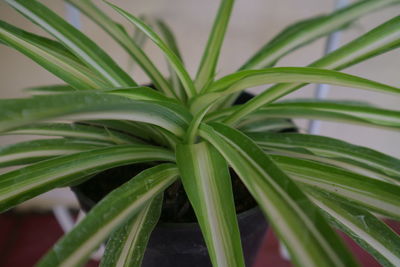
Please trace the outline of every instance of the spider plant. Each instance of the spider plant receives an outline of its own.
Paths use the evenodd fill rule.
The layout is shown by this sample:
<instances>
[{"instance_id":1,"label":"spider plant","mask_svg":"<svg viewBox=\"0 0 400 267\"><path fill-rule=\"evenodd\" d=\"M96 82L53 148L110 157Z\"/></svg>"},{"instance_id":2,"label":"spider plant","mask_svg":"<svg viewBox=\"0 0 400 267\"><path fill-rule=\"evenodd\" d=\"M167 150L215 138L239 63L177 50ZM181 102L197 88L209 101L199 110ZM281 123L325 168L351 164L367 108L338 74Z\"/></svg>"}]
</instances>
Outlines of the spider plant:
<instances>
[{"instance_id":1,"label":"spider plant","mask_svg":"<svg viewBox=\"0 0 400 267\"><path fill-rule=\"evenodd\" d=\"M118 166L153 161L154 166L143 171L104 197L73 230L64 236L39 262L37 266L74 266L84 263L99 244L108 240L101 266L139 266L149 237L159 218L164 190L177 181L181 182L193 207L214 266L244 266L241 244L228 167L234 170L256 201L282 242L286 245L293 263L298 266L354 266L358 265L333 228L341 229L385 266L400 266L400 238L383 222L382 218L400 219L400 160L371 149L331 138L298 133L278 133L283 129L293 126L285 119L304 118L345 122L395 130L400 130L400 111L343 101L322 101L314 100L278 101L284 96L310 83L323 83L393 94L400 97L400 88L340 72L345 68L400 47L400 17L395 17L305 67L273 67L285 55L319 38L344 27L367 13L399 3L398 0L366 0L357 2L330 14L301 21L288 27L258 51L234 73L216 79L216 68L234 0L222 0L196 75L192 77L185 68L172 32L164 22L157 22L157 30L137 17L110 3L110 7L135 26L163 52L170 67L170 74L163 75L134 38L89 0L68 0L95 22L120 44L149 77L155 89L139 85L97 44L37 0L4 0L11 6L55 38L51 39L25 31L5 22L0 21L0 39L2 44L15 48L67 83L30 90L40 94L25 98L0 100L0 130L3 135L42 135L50 138L19 143L0 148L0 167L20 166L0 176L0 210L5 211L24 201L58 187L76 185L105 170ZM244 104L232 105L239 93L248 88L268 84L267 89Z\"/></svg>"}]
</instances>

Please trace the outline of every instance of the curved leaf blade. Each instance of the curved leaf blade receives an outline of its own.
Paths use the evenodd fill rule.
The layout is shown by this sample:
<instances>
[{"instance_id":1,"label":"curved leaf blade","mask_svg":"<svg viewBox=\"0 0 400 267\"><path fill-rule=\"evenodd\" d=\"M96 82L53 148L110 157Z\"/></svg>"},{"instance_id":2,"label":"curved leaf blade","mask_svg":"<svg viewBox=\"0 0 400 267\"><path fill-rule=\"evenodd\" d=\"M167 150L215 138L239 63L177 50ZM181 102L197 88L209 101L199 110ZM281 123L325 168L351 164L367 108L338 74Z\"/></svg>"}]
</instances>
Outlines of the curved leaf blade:
<instances>
[{"instance_id":1,"label":"curved leaf blade","mask_svg":"<svg viewBox=\"0 0 400 267\"><path fill-rule=\"evenodd\" d=\"M323 69L307 67L279 67L275 68L270 68L259 70L246 70L231 74L224 77L210 85L206 93L193 100L191 104L192 109L199 109L212 103L212 101L245 89L265 84L280 83L290 84L290 82L301 82L320 83L344 86L367 90L371 90L386 93L400 94L400 88L380 83L359 77L335 71ZM235 122L240 115L247 110L255 111L254 106L247 104L253 101L259 101L259 96L256 96L223 121L229 124ZM270 97L280 96L281 91L268 89ZM256 107L259 108L258 103Z\"/></svg>"},{"instance_id":2,"label":"curved leaf blade","mask_svg":"<svg viewBox=\"0 0 400 267\"><path fill-rule=\"evenodd\" d=\"M0 21L0 40L9 46L19 51L43 67L75 88L80 90L101 88L108 86L107 82L100 78L85 66L81 64L81 62L66 50L58 43L49 39L26 32L2 21Z\"/></svg>"},{"instance_id":3,"label":"curved leaf blade","mask_svg":"<svg viewBox=\"0 0 400 267\"><path fill-rule=\"evenodd\" d=\"M162 164L155 167L145 170L123 185L113 191L97 204L77 226L60 240L40 261L37 266L42 267L61 266L65 267L72 266L78 266L83 263L89 257L91 252L119 226L137 214L153 198L159 194L169 186L176 178L178 174L177 168L171 164Z\"/></svg>"},{"instance_id":4,"label":"curved leaf blade","mask_svg":"<svg viewBox=\"0 0 400 267\"><path fill-rule=\"evenodd\" d=\"M0 147L0 168L11 166L33 163L57 156L75 153L98 148L107 145L105 144L95 144L77 140L53 139L41 139L31 141L21 142L16 144Z\"/></svg>"},{"instance_id":5,"label":"curved leaf blade","mask_svg":"<svg viewBox=\"0 0 400 267\"><path fill-rule=\"evenodd\" d=\"M170 48L182 62L183 65L183 60L174 35L172 31L169 27L165 22L161 20L157 20L157 27L159 30L166 43ZM168 62L168 67L170 78L171 85L173 86L174 90L178 96L182 99L184 99L185 95L185 93L181 82L180 81L179 77L175 71L172 65Z\"/></svg>"},{"instance_id":6,"label":"curved leaf blade","mask_svg":"<svg viewBox=\"0 0 400 267\"><path fill-rule=\"evenodd\" d=\"M209 38L200 63L198 71L196 76L195 83L197 91L199 91L209 82L213 79L215 75L215 71L221 48L223 43L229 20L232 11L234 0L222 0L217 14L214 21L212 29L210 33Z\"/></svg>"},{"instance_id":7,"label":"curved leaf blade","mask_svg":"<svg viewBox=\"0 0 400 267\"><path fill-rule=\"evenodd\" d=\"M237 92L247 88L249 88L265 84L278 83L303 82L312 83L321 83L365 89L400 94L400 88L383 84L356 76L343 73L331 70L307 67L278 67L259 70L244 70L224 77L215 82L209 87L208 92L220 92L225 95Z\"/></svg>"},{"instance_id":8,"label":"curved leaf blade","mask_svg":"<svg viewBox=\"0 0 400 267\"><path fill-rule=\"evenodd\" d=\"M170 151L156 147L149 146L129 145L122 145L96 149L59 157L41 162L25 167L0 175L0 211L6 210L22 202L35 196L55 188L82 181L88 176L113 167L140 162L159 161L174 161L175 157Z\"/></svg>"},{"instance_id":9,"label":"curved leaf blade","mask_svg":"<svg viewBox=\"0 0 400 267\"><path fill-rule=\"evenodd\" d=\"M110 144L143 143L134 137L120 132L104 126L94 126L82 123L77 124L55 123L42 123L40 124L28 125L11 130L4 133L0 133L0 135L28 135L51 136L59 136L67 138L73 138L87 140L91 140L97 142L101 142Z\"/></svg>"},{"instance_id":10,"label":"curved leaf blade","mask_svg":"<svg viewBox=\"0 0 400 267\"><path fill-rule=\"evenodd\" d=\"M390 156L368 148L355 145L339 140L323 136L289 133L290 134L282 133L275 134L271 133L250 133L249 136L261 147L271 153L275 153L298 158L309 159L333 165L361 173L372 175L379 179L383 179L400 185L400 160Z\"/></svg>"},{"instance_id":11,"label":"curved leaf blade","mask_svg":"<svg viewBox=\"0 0 400 267\"><path fill-rule=\"evenodd\" d=\"M392 4L397 4L398 0L383 0L381 1L371 0L360 1L327 15L318 17L311 19L298 22L288 27L272 40L265 45L240 68L243 69L251 69L264 68L273 65L284 56L292 51L305 45L317 39L343 27L354 20L366 14Z\"/></svg>"},{"instance_id":12,"label":"curved leaf blade","mask_svg":"<svg viewBox=\"0 0 400 267\"><path fill-rule=\"evenodd\" d=\"M383 128L391 130L399 130L400 126L399 111L393 110L386 110L378 108L368 107L361 107L356 105L346 104L347 105L331 103L317 102L314 104L306 105L295 103L274 103L261 108L258 110L247 116L245 120L241 121L238 125L242 126L262 120L274 118L301 118L322 120L331 121L335 121L347 123Z\"/></svg>"},{"instance_id":13,"label":"curved leaf blade","mask_svg":"<svg viewBox=\"0 0 400 267\"><path fill-rule=\"evenodd\" d=\"M46 86L43 86L31 87L24 89L26 91L33 94L42 94L47 93L45 94L56 93L66 93L73 92L77 91L77 89L71 86L67 85L50 85Z\"/></svg>"},{"instance_id":14,"label":"curved leaf blade","mask_svg":"<svg viewBox=\"0 0 400 267\"><path fill-rule=\"evenodd\" d=\"M348 67L377 55L394 49L400 47L400 31L398 28L400 24L400 16L396 16L347 44L317 60L309 65L310 67L325 68L340 70Z\"/></svg>"},{"instance_id":15,"label":"curved leaf blade","mask_svg":"<svg viewBox=\"0 0 400 267\"><path fill-rule=\"evenodd\" d=\"M356 39L309 65L311 67L313 67L340 70L342 68L347 67L396 48L400 46L400 16L398 16L389 20ZM230 116L227 120L232 124L236 123L244 117L264 105L272 102L306 85L307 84L289 83L284 84L279 84L271 87L267 90L253 98L232 114Z\"/></svg>"},{"instance_id":16,"label":"curved leaf blade","mask_svg":"<svg viewBox=\"0 0 400 267\"><path fill-rule=\"evenodd\" d=\"M267 133L290 132L294 132L298 131L296 126L291 120L285 119L278 119L264 118L266 119L261 119L256 121L252 121L238 126L238 129L243 132L247 134L252 133L262 133L267 132Z\"/></svg>"},{"instance_id":17,"label":"curved leaf blade","mask_svg":"<svg viewBox=\"0 0 400 267\"><path fill-rule=\"evenodd\" d=\"M177 164L180 172L183 185L194 210L206 242L213 266L244 266L244 262L234 202L231 182L227 164L224 158L208 143L203 142L196 144L179 144L176 149Z\"/></svg>"},{"instance_id":18,"label":"curved leaf blade","mask_svg":"<svg viewBox=\"0 0 400 267\"><path fill-rule=\"evenodd\" d=\"M270 158L250 139L230 127L215 123L210 127L203 125L200 134L220 152L242 180L247 188L256 200L263 211L268 217L274 229L289 250L293 261L298 266L352 266L357 265L336 234L328 225L316 208L290 178L278 168Z\"/></svg>"},{"instance_id":19,"label":"curved leaf blade","mask_svg":"<svg viewBox=\"0 0 400 267\"><path fill-rule=\"evenodd\" d=\"M400 264L400 237L394 231L368 211L352 206L347 205L339 201L335 200L334 196L325 194L317 193L313 191L311 199L320 209L328 220L332 224L352 238L356 242L373 256L384 266L389 266L394 267Z\"/></svg>"},{"instance_id":20,"label":"curved leaf blade","mask_svg":"<svg viewBox=\"0 0 400 267\"><path fill-rule=\"evenodd\" d=\"M4 115L0 119L0 131L5 132L16 128L22 126L45 120L56 119L91 120L104 120L108 119L119 120L128 120L144 122L156 125L169 131L179 136L183 135L191 116L187 111L179 106L168 103L145 101L137 101L126 98L105 93L95 92L88 93L84 92L77 92L69 94L41 95L26 99L6 99L0 100L0 113Z\"/></svg>"},{"instance_id":21,"label":"curved leaf blade","mask_svg":"<svg viewBox=\"0 0 400 267\"><path fill-rule=\"evenodd\" d=\"M65 0L69 3L73 5L80 10L101 27L117 42L122 46L125 50L140 66L149 77L156 88L158 88L169 96L173 96L174 95L170 88L170 86L155 65L141 48L124 30L101 10L89 0Z\"/></svg>"},{"instance_id":22,"label":"curved leaf blade","mask_svg":"<svg viewBox=\"0 0 400 267\"><path fill-rule=\"evenodd\" d=\"M160 195L155 197L146 204L138 214L131 218L112 234L107 243L106 249L101 261L100 267L119 266L123 267L140 266L142 261L149 238L152 231L156 225L160 216L162 204L162 195Z\"/></svg>"},{"instance_id":23,"label":"curved leaf blade","mask_svg":"<svg viewBox=\"0 0 400 267\"><path fill-rule=\"evenodd\" d=\"M304 186L316 188L323 191L334 194L337 198L348 203L352 203L353 205L365 207L369 210L374 211L392 218L400 219L400 186L382 181L324 164L307 160L291 158L283 156L272 155L273 160L293 179Z\"/></svg>"},{"instance_id":24,"label":"curved leaf blade","mask_svg":"<svg viewBox=\"0 0 400 267\"><path fill-rule=\"evenodd\" d=\"M196 90L195 89L194 84L188 73L184 67L183 64L178 57L160 37L147 25L142 21L136 17L120 8L108 2L106 3L112 7L112 8L124 17L130 22L143 31L158 47L162 50L179 77L181 81L186 93L189 98L196 94Z\"/></svg>"},{"instance_id":25,"label":"curved leaf blade","mask_svg":"<svg viewBox=\"0 0 400 267\"><path fill-rule=\"evenodd\" d=\"M27 1L23 0L6 0L7 3L22 14L59 40L68 50L74 54L86 64L86 66L110 83L110 85L115 87L122 86L131 86L136 84L113 60L113 59L109 56L94 42L44 5L34 0Z\"/></svg>"},{"instance_id":26,"label":"curved leaf blade","mask_svg":"<svg viewBox=\"0 0 400 267\"><path fill-rule=\"evenodd\" d=\"M111 94L123 96L135 100L159 101L162 102L168 102L176 104L180 103L174 99L170 98L169 98L163 94L149 87L145 87L142 86L138 87L130 87L124 88L110 89L105 91Z\"/></svg>"}]
</instances>

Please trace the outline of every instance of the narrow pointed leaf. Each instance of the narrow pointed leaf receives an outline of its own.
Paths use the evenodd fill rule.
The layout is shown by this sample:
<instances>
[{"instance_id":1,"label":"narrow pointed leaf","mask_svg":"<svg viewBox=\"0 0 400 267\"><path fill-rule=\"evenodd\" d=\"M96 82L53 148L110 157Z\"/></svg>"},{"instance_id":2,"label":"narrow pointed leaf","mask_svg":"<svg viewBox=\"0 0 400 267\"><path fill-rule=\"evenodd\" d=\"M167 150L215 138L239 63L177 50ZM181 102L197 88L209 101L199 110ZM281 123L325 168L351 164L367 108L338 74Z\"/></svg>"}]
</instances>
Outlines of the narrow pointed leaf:
<instances>
[{"instance_id":1,"label":"narrow pointed leaf","mask_svg":"<svg viewBox=\"0 0 400 267\"><path fill-rule=\"evenodd\" d=\"M78 266L84 263L90 255L91 252L115 230L141 211L150 201L168 187L176 178L178 174L177 168L171 164L162 164L142 172L126 183L110 193L92 209L82 221L70 232L59 241L41 260L37 266L42 267L63 266L61 267Z\"/></svg>"},{"instance_id":2,"label":"narrow pointed leaf","mask_svg":"<svg viewBox=\"0 0 400 267\"><path fill-rule=\"evenodd\" d=\"M167 143L164 136L161 132L161 128L146 123L140 122L127 121L117 120L93 120L91 121L84 121L84 123L95 126L102 127L119 131L125 134L131 135L151 144L155 144L154 143L162 145L166 145Z\"/></svg>"},{"instance_id":3,"label":"narrow pointed leaf","mask_svg":"<svg viewBox=\"0 0 400 267\"><path fill-rule=\"evenodd\" d=\"M355 145L339 140L322 136L288 133L290 134L280 133L275 134L271 133L253 133L248 135L261 147L271 153L275 153L297 158L310 159L316 161L324 162L333 165L351 170L359 173L377 177L379 179L384 179L400 185L400 160L369 148Z\"/></svg>"},{"instance_id":4,"label":"narrow pointed leaf","mask_svg":"<svg viewBox=\"0 0 400 267\"><path fill-rule=\"evenodd\" d=\"M265 84L280 83L301 82L320 83L336 85L350 87L387 93L391 93L400 95L400 88L391 86L355 76L335 71L323 69L307 67L279 67L277 68L270 68L259 70L247 70L228 75L215 82L208 88L207 93L195 99L191 105L197 109L201 108L208 105L217 99L243 90L249 88ZM252 106L248 107L248 104L251 100L240 109L227 118L225 122L230 123L237 118L239 112L243 112L243 108L252 109ZM277 90L269 94L274 94L279 95L281 91ZM266 91L271 92L270 89ZM258 97L257 95L254 99Z\"/></svg>"},{"instance_id":5,"label":"narrow pointed leaf","mask_svg":"<svg viewBox=\"0 0 400 267\"><path fill-rule=\"evenodd\" d=\"M170 98L169 98L163 94L151 88L147 87L126 87L128 88L124 88L112 89L105 91L111 94L116 95L124 96L131 99L136 100L144 100L153 101L168 102L177 104L179 102L174 99Z\"/></svg>"},{"instance_id":6,"label":"narrow pointed leaf","mask_svg":"<svg viewBox=\"0 0 400 267\"><path fill-rule=\"evenodd\" d=\"M123 267L140 266L143 258L150 235L157 223L160 216L162 204L162 194L151 199L137 214L122 225L112 234L107 242L105 253L100 263L100 267L118 266Z\"/></svg>"},{"instance_id":7,"label":"narrow pointed leaf","mask_svg":"<svg viewBox=\"0 0 400 267\"><path fill-rule=\"evenodd\" d=\"M224 39L229 20L234 2L234 0L221 0L220 6L218 12L214 21L212 29L204 52L201 61L196 77L195 81L196 89L199 91L211 80L215 77L215 71L220 52Z\"/></svg>"},{"instance_id":8,"label":"narrow pointed leaf","mask_svg":"<svg viewBox=\"0 0 400 267\"><path fill-rule=\"evenodd\" d=\"M67 51L58 43L52 40L26 32L4 22L0 21L0 40L9 46L19 51L43 67L75 88L80 90L87 89L94 89L104 87L108 85L107 82L102 79L97 77L92 71L85 66L74 56Z\"/></svg>"},{"instance_id":9,"label":"narrow pointed leaf","mask_svg":"<svg viewBox=\"0 0 400 267\"><path fill-rule=\"evenodd\" d=\"M131 86L136 84L113 60L110 56L109 56L94 42L44 5L34 0L27 1L23 0L6 0L6 2L22 14L56 38L68 49L86 64L86 66L98 74L113 86Z\"/></svg>"},{"instance_id":10,"label":"narrow pointed leaf","mask_svg":"<svg viewBox=\"0 0 400 267\"><path fill-rule=\"evenodd\" d=\"M132 40L138 47L144 51L146 43L148 40L147 36L139 29L137 28L135 28L132 34L128 34L130 35ZM131 73L137 64L136 60L132 57L132 59L128 62L128 66L127 67ZM142 15L140 18L148 24L146 16ZM124 27L123 30L125 30L126 31Z\"/></svg>"},{"instance_id":11,"label":"narrow pointed leaf","mask_svg":"<svg viewBox=\"0 0 400 267\"><path fill-rule=\"evenodd\" d=\"M335 200L335 196L324 194L317 194L313 191L311 199L317 205L330 222L332 224L352 238L356 242L379 261L384 267L395 267L400 265L400 238L398 234L397 234L383 222L367 211L357 207L347 205L341 202Z\"/></svg>"},{"instance_id":12,"label":"narrow pointed leaf","mask_svg":"<svg viewBox=\"0 0 400 267\"><path fill-rule=\"evenodd\" d=\"M297 126L291 121L287 119L282 119L264 118L266 119L261 119L256 121L246 122L245 124L238 126L238 130L239 128L242 132L249 133L262 133L266 132L270 133L281 132L296 132L297 130Z\"/></svg>"},{"instance_id":13,"label":"narrow pointed leaf","mask_svg":"<svg viewBox=\"0 0 400 267\"><path fill-rule=\"evenodd\" d=\"M221 92L224 94L229 94L249 88L265 84L298 82L317 83L321 83L365 89L374 90L393 93L400 94L400 88L390 86L355 76L335 71L308 67L279 67L275 68L270 68L259 70L248 70L242 71L223 77L211 85L207 91L210 92Z\"/></svg>"},{"instance_id":14,"label":"narrow pointed leaf","mask_svg":"<svg viewBox=\"0 0 400 267\"><path fill-rule=\"evenodd\" d=\"M383 0L379 1L373 0L369 0L365 1L359 1L353 4L338 10L326 16L322 16L307 20L298 22L288 27L272 40L265 45L251 58L240 68L243 69L251 69L264 68L273 65L281 58L292 51L309 43L317 39L343 27L354 20L366 14L392 4L397 4L399 0Z\"/></svg>"},{"instance_id":15,"label":"narrow pointed leaf","mask_svg":"<svg viewBox=\"0 0 400 267\"><path fill-rule=\"evenodd\" d=\"M339 70L346 68L355 64L366 60L372 57L397 48L400 47L400 32L399 28L400 22L400 16L396 16L363 35L336 50L335 50L321 58L310 64L310 67L320 67Z\"/></svg>"},{"instance_id":16,"label":"narrow pointed leaf","mask_svg":"<svg viewBox=\"0 0 400 267\"><path fill-rule=\"evenodd\" d=\"M170 48L182 62L183 64L183 59L180 52L174 35L169 27L164 21L160 20L157 21L157 26L162 36L166 43ZM182 99L184 99L184 93L185 95L184 89L180 80L172 65L168 62L168 67L170 78L171 85L172 85L177 95Z\"/></svg>"},{"instance_id":17,"label":"narrow pointed leaf","mask_svg":"<svg viewBox=\"0 0 400 267\"><path fill-rule=\"evenodd\" d=\"M59 136L67 138L74 138L78 139L89 140L111 144L141 143L141 141L132 136L130 136L106 127L85 125L84 123L78 124L54 123L43 123L39 124L29 125L13 129L13 130L0 134L7 135L28 135L51 136Z\"/></svg>"},{"instance_id":18,"label":"narrow pointed leaf","mask_svg":"<svg viewBox=\"0 0 400 267\"><path fill-rule=\"evenodd\" d=\"M393 130L400 130L400 111L392 110L388 110L372 107L365 107L349 104L316 102L312 103L275 103L267 105L247 116L246 120L242 121L238 125L243 126L247 124L270 118L300 118L335 121L354 124L365 125L372 127L378 127Z\"/></svg>"},{"instance_id":19,"label":"narrow pointed leaf","mask_svg":"<svg viewBox=\"0 0 400 267\"><path fill-rule=\"evenodd\" d=\"M244 266L244 262L238 225L237 221L230 177L227 164L223 157L208 143L203 142L196 144L182 144L177 146L177 162L184 188L193 207L207 245L211 260L214 266Z\"/></svg>"},{"instance_id":20,"label":"narrow pointed leaf","mask_svg":"<svg viewBox=\"0 0 400 267\"><path fill-rule=\"evenodd\" d=\"M190 114L178 105L174 105L167 103L144 101L137 101L126 98L127 97L115 96L104 93L93 93L77 92L69 94L41 95L26 99L8 99L0 100L0 113L3 114L0 120L0 131L7 131L22 126L45 120L56 119L92 120L101 119L113 119L139 121L157 125L177 135L182 135L189 119L191 118Z\"/></svg>"},{"instance_id":21,"label":"narrow pointed leaf","mask_svg":"<svg viewBox=\"0 0 400 267\"><path fill-rule=\"evenodd\" d=\"M355 117L367 121L371 124L382 126L393 127L400 127L400 110L390 110L372 106L349 102L344 102L332 100L328 101L314 100L296 100L298 101L283 102L271 104L266 108L271 107L294 109L297 108L305 110L316 111L320 111L335 112Z\"/></svg>"},{"instance_id":22,"label":"narrow pointed leaf","mask_svg":"<svg viewBox=\"0 0 400 267\"><path fill-rule=\"evenodd\" d=\"M212 124L212 128L205 125L201 128L201 136L215 146L239 176L247 188L256 200L262 210L269 219L275 231L288 249L294 263L298 266L357 266L351 255L343 245L339 238L329 226L317 209L291 179L275 165L273 161L249 138L232 128L219 124Z\"/></svg>"},{"instance_id":23,"label":"narrow pointed leaf","mask_svg":"<svg viewBox=\"0 0 400 267\"><path fill-rule=\"evenodd\" d=\"M118 7L107 2L111 7L124 17L130 22L132 23L140 29L162 50L179 77L184 87L186 93L188 97L192 97L196 93L193 82L190 77L190 76L184 67L182 62L178 57L160 37L147 25L139 19L131 14Z\"/></svg>"},{"instance_id":24,"label":"narrow pointed leaf","mask_svg":"<svg viewBox=\"0 0 400 267\"><path fill-rule=\"evenodd\" d=\"M37 140L22 142L16 144L0 147L0 168L11 166L27 164L36 162L57 156L75 153L95 149L106 145L104 144L93 144L93 143L75 140L55 139L40 139L42 140Z\"/></svg>"},{"instance_id":25,"label":"narrow pointed leaf","mask_svg":"<svg viewBox=\"0 0 400 267\"><path fill-rule=\"evenodd\" d=\"M88 176L113 167L140 162L159 161L174 161L174 155L169 151L157 147L133 145L121 145L87 151L59 157L41 162L13 171L0 175L0 211L6 210L37 195L55 188L82 181Z\"/></svg>"},{"instance_id":26,"label":"narrow pointed leaf","mask_svg":"<svg viewBox=\"0 0 400 267\"><path fill-rule=\"evenodd\" d=\"M77 89L71 86L67 85L48 85L50 86L45 86L31 87L24 89L26 91L32 94L40 94L59 93L66 93L73 92L77 91Z\"/></svg>"},{"instance_id":27,"label":"narrow pointed leaf","mask_svg":"<svg viewBox=\"0 0 400 267\"><path fill-rule=\"evenodd\" d=\"M173 94L168 83L157 68L142 49L141 49L139 44L134 41L122 28L120 25L115 22L89 0L65 0L69 3L73 5L80 10L95 22L102 28L124 48L125 50L144 71L148 75L155 87L159 89L168 95L173 97Z\"/></svg>"},{"instance_id":28,"label":"narrow pointed leaf","mask_svg":"<svg viewBox=\"0 0 400 267\"><path fill-rule=\"evenodd\" d=\"M291 158L283 156L272 155L273 160L293 179L300 184L334 194L337 198L348 203L358 206L366 207L367 209L396 219L400 219L400 186L361 175L325 164L307 160Z\"/></svg>"},{"instance_id":29,"label":"narrow pointed leaf","mask_svg":"<svg viewBox=\"0 0 400 267\"><path fill-rule=\"evenodd\" d=\"M400 16L391 19L356 39L309 65L311 67L339 70L345 67L347 67L394 49L400 46ZM267 90L250 100L228 118L226 121L232 124L236 123L242 118L264 105L274 101L308 84L292 83L286 83L284 84L279 84L271 87Z\"/></svg>"}]
</instances>

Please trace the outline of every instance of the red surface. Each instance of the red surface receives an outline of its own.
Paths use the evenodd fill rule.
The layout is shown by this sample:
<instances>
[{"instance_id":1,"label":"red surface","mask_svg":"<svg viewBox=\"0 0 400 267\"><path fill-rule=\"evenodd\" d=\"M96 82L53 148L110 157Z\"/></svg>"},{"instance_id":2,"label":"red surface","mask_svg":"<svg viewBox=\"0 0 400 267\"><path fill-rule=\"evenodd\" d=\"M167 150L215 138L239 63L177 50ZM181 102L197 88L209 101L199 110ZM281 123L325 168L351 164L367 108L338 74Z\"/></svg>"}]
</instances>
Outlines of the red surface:
<instances>
[{"instance_id":1,"label":"red surface","mask_svg":"<svg viewBox=\"0 0 400 267\"><path fill-rule=\"evenodd\" d=\"M0 215L0 267L32 267L40 258L62 235L62 231L52 214L16 214L8 211L7 213ZM259 253L254 267L287 267L292 266L289 261L282 259L279 252L279 244L272 231L268 231ZM355 254L363 267L376 267L380 266L375 260L359 247L351 240L343 235L343 236L350 248ZM400 233L400 223L389 222L389 224L396 232ZM92 261L85 266L90 267L94 267L99 265Z\"/></svg>"},{"instance_id":2,"label":"red surface","mask_svg":"<svg viewBox=\"0 0 400 267\"><path fill-rule=\"evenodd\" d=\"M60 238L63 233L60 227L51 213L45 214L34 213L24 214L17 214L10 212L8 212L0 215L0 267L32 267L48 249ZM86 267L93 267L99 265L91 261Z\"/></svg>"}]
</instances>

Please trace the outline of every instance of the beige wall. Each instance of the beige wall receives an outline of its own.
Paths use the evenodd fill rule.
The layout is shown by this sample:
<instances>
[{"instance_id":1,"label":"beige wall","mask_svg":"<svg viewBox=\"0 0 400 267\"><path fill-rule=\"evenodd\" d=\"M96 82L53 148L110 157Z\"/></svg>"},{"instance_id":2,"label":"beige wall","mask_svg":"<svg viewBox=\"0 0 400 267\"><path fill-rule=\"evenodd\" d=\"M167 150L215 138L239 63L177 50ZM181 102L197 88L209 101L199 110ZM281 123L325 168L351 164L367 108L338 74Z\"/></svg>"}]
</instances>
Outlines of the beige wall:
<instances>
[{"instance_id":1,"label":"beige wall","mask_svg":"<svg viewBox=\"0 0 400 267\"><path fill-rule=\"evenodd\" d=\"M334 0L237 0L231 23L224 46L218 71L219 76L233 71L249 57L255 50L281 30L285 26L297 20L327 12L333 9ZM186 63L191 73L195 73L211 23L219 1L211 0L138 0L132 1L112 0L117 4L136 14L144 14L165 19L175 30ZM0 46L0 78L1 84L0 97L19 97L23 95L21 89L32 86L60 83L60 80L17 52L4 46ZM349 125L340 125L332 123L322 123L322 134L344 139L360 145L367 145L400 158L400 134L394 132ZM397 50L350 68L346 72L400 87L400 52ZM396 97L346 88L333 87L328 98L342 99L346 98L369 101L383 107L399 109L400 98ZM356 36L363 33L382 22L399 14L400 7L392 7L367 16L360 20L343 34L343 43L350 41ZM86 19L83 19L84 29L90 36L109 52L124 67L129 65L127 56L117 45L98 28ZM286 66L304 66L322 54L324 41L322 40L314 43L308 47L300 50L284 59L279 65ZM0 1L0 19L38 33L42 32L11 9L2 1ZM146 50L164 71L165 65L162 55L154 45L148 43ZM41 0L46 4L53 8L61 15L65 12L63 2L58 0ZM288 97L312 97L314 86L310 86ZM133 74L136 80L143 82L147 81L142 72L135 70ZM115 19L123 24L128 25L124 20L107 8L109 12ZM0 144L14 142L9 138L0 138ZM300 120L302 126L307 125Z\"/></svg>"}]
</instances>

